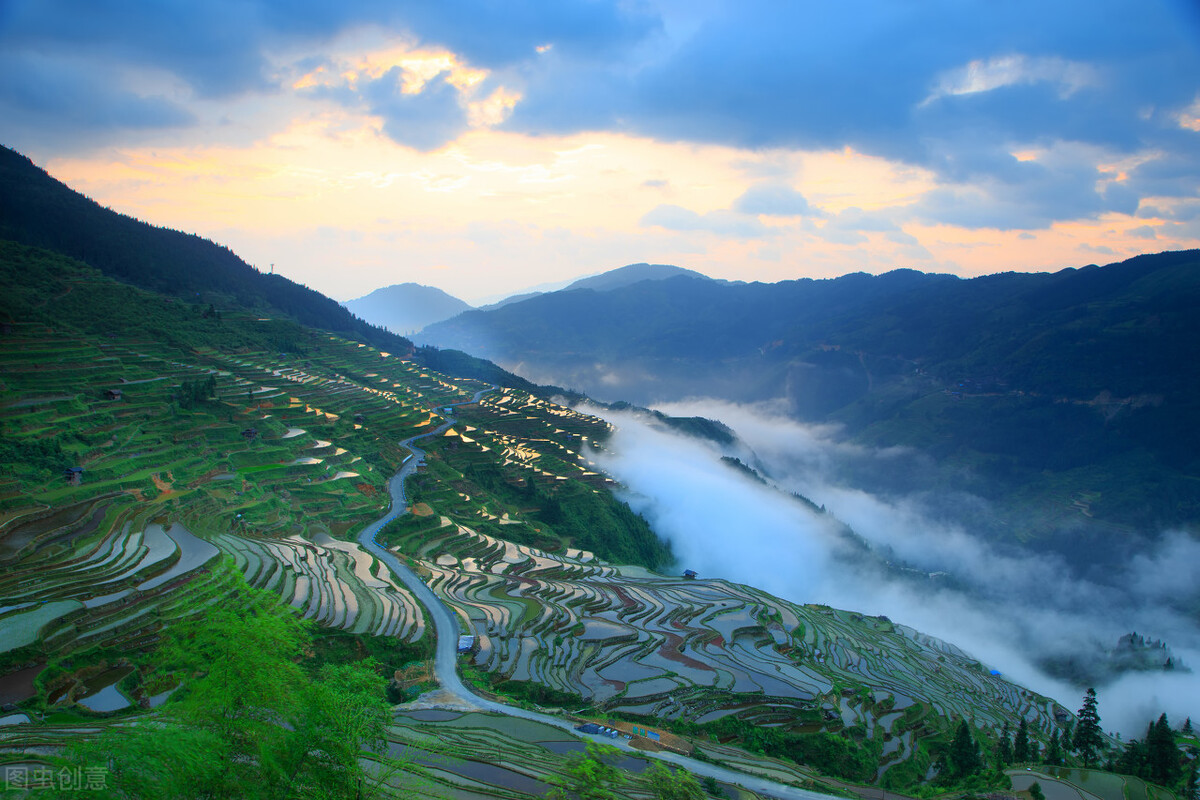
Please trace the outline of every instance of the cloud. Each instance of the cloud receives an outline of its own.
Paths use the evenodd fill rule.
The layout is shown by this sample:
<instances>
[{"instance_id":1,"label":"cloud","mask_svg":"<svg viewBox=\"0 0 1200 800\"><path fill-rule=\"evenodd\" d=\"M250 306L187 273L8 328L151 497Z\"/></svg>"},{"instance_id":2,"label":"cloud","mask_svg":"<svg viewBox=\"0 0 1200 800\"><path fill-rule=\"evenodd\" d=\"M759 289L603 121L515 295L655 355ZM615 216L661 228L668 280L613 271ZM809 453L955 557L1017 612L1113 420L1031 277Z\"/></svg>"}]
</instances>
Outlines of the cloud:
<instances>
[{"instance_id":1,"label":"cloud","mask_svg":"<svg viewBox=\"0 0 1200 800\"><path fill-rule=\"evenodd\" d=\"M752 239L771 234L769 229L764 226L754 217L727 210L719 210L708 212L702 215L680 206L672 204L660 204L642 217L640 222L641 226L658 226L668 230L685 232L692 231L702 231L735 238Z\"/></svg>"},{"instance_id":2,"label":"cloud","mask_svg":"<svg viewBox=\"0 0 1200 800\"><path fill-rule=\"evenodd\" d=\"M1054 84L1063 98L1067 97L1084 87L1097 85L1099 80L1095 69L1089 65L1053 57L1036 58L1018 54L989 59L988 61L976 60L940 75L935 89L919 106L924 106L943 98L985 92L1008 86L1045 82Z\"/></svg>"},{"instance_id":3,"label":"cloud","mask_svg":"<svg viewBox=\"0 0 1200 800\"><path fill-rule=\"evenodd\" d=\"M796 602L822 602L870 614L883 614L955 644L1019 682L1076 709L1082 691L1046 675L1037 665L1046 656L1078 656L1114 646L1119 635L1135 630L1147 636L1164 637L1185 664L1200 665L1200 636L1183 610L1200 600L1200 541L1186 532L1170 532L1123 568L1118 564L1101 584L1080 575L1058 556L989 541L977 531L990 514L987 502L962 493L947 497L930 492L921 482L923 455L903 449L873 450L841 442L836 428L800 425L765 406L750 408L709 399L665 406L666 413L709 416L730 424L744 443L731 453L765 471L784 492L761 485L720 463L721 449L713 444L657 430L632 417L600 412L619 426L608 450L597 460L627 487L630 505L649 519L657 533L670 541L682 564L705 575L744 582ZM1192 674L1156 673L1126 676L1100 688L1106 726L1137 736L1149 720L1166 710L1175 719L1194 713L1200 690ZM873 469L890 474L912 473L912 490L884 493L864 489L855 478ZM881 557L945 576L942 580L917 579L883 569ZM875 557L867 557L837 534L836 520L844 521L869 542ZM794 490L827 507L834 516L816 514L785 494Z\"/></svg>"},{"instance_id":4,"label":"cloud","mask_svg":"<svg viewBox=\"0 0 1200 800\"><path fill-rule=\"evenodd\" d=\"M787 217L798 216L813 216L821 213L811 207L803 195L789 186L776 183L761 183L752 186L733 202L732 210L740 213Z\"/></svg>"},{"instance_id":5,"label":"cloud","mask_svg":"<svg viewBox=\"0 0 1200 800\"><path fill-rule=\"evenodd\" d=\"M53 141L68 145L83 139L109 135L120 132L161 130L188 126L194 122L194 116L187 108L160 94L142 94L123 88L115 76L68 60L59 61L25 53L7 53L0 56L0 116L5 117L4 128L9 145L15 144L16 140Z\"/></svg>"},{"instance_id":6,"label":"cloud","mask_svg":"<svg viewBox=\"0 0 1200 800\"><path fill-rule=\"evenodd\" d=\"M378 79L371 82L360 90L370 114L383 117L385 134L398 143L423 151L434 150L453 140L468 128L467 115L458 90L447 81L448 73L443 72L426 82L420 92L406 93L401 91L403 71L398 67L394 67Z\"/></svg>"}]
</instances>

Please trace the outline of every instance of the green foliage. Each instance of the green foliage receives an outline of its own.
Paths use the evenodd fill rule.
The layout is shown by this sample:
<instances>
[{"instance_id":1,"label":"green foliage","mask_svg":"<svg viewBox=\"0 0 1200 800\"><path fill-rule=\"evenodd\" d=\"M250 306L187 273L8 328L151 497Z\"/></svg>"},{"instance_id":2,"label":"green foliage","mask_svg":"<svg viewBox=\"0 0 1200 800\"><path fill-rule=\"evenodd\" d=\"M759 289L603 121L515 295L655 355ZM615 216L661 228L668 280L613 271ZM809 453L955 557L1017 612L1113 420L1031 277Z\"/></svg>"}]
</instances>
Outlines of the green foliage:
<instances>
[{"instance_id":1,"label":"green foliage","mask_svg":"<svg viewBox=\"0 0 1200 800\"><path fill-rule=\"evenodd\" d=\"M269 595L242 585L234 599L216 604L178 627L158 657L159 672L172 672L183 681L183 688L156 715L109 729L99 737L76 744L64 755L67 764L106 766L108 796L118 798L348 798L363 796L372 783L360 760L364 752L381 750L390 716L384 697L384 684L371 662L322 666L312 678L299 663L310 642L309 628Z\"/></svg>"},{"instance_id":2,"label":"green foliage","mask_svg":"<svg viewBox=\"0 0 1200 800\"><path fill-rule=\"evenodd\" d=\"M1045 796L1039 782L1035 781L1031 785L1028 790L1032 800L1045 800Z\"/></svg>"},{"instance_id":3,"label":"green foliage","mask_svg":"<svg viewBox=\"0 0 1200 800\"><path fill-rule=\"evenodd\" d=\"M619 771L613 764L621 758L621 752L613 746L589 741L585 753L571 753L567 760L566 774L562 776L553 776L547 779L554 786L547 795L548 800L618 800L619 796L612 788L621 776Z\"/></svg>"},{"instance_id":4,"label":"green foliage","mask_svg":"<svg viewBox=\"0 0 1200 800\"><path fill-rule=\"evenodd\" d=\"M946 777L954 781L960 781L976 774L981 770L983 763L978 743L974 739L966 720L960 720L949 748L945 755Z\"/></svg>"},{"instance_id":5,"label":"green foliage","mask_svg":"<svg viewBox=\"0 0 1200 800\"><path fill-rule=\"evenodd\" d=\"M859 782L871 782L876 775L879 755L878 744L873 741L858 741L847 736L824 732L802 733L779 728L764 728L733 716L728 716L703 725L678 722L672 727L680 733L697 736L710 736L721 741L736 740L738 745L746 750L811 766L825 774Z\"/></svg>"},{"instance_id":6,"label":"green foliage","mask_svg":"<svg viewBox=\"0 0 1200 800\"><path fill-rule=\"evenodd\" d=\"M1018 763L1023 763L1031 760L1031 743L1029 738L1027 721L1022 717L1013 745L1013 759Z\"/></svg>"},{"instance_id":7,"label":"green foliage","mask_svg":"<svg viewBox=\"0 0 1200 800\"><path fill-rule=\"evenodd\" d=\"M201 378L184 380L176 396L178 404L183 408L189 409L214 397L216 390L216 378L210 374L207 378Z\"/></svg>"},{"instance_id":8,"label":"green foliage","mask_svg":"<svg viewBox=\"0 0 1200 800\"><path fill-rule=\"evenodd\" d=\"M1083 705L1077 714L1077 723L1072 744L1075 751L1078 752L1085 768L1090 768L1095 763L1099 749L1103 743L1103 735L1100 726L1100 717L1097 710L1097 698L1094 688L1088 688L1085 694Z\"/></svg>"},{"instance_id":9,"label":"green foliage","mask_svg":"<svg viewBox=\"0 0 1200 800\"><path fill-rule=\"evenodd\" d=\"M692 774L682 769L671 769L661 762L656 761L646 772L645 776L657 800L703 800L704 792Z\"/></svg>"}]
</instances>

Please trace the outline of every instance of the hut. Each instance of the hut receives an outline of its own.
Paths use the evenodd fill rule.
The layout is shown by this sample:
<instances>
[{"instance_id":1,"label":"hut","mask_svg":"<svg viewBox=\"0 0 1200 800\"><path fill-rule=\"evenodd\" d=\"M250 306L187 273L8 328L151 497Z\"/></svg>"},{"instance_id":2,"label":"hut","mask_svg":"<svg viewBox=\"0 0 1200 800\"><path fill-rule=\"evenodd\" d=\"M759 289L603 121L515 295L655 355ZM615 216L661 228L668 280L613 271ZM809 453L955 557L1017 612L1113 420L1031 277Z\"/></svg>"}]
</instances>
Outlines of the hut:
<instances>
[{"instance_id":1,"label":"hut","mask_svg":"<svg viewBox=\"0 0 1200 800\"><path fill-rule=\"evenodd\" d=\"M73 466L64 470L64 478L69 485L81 485L82 481L82 477L84 470L81 466Z\"/></svg>"}]
</instances>

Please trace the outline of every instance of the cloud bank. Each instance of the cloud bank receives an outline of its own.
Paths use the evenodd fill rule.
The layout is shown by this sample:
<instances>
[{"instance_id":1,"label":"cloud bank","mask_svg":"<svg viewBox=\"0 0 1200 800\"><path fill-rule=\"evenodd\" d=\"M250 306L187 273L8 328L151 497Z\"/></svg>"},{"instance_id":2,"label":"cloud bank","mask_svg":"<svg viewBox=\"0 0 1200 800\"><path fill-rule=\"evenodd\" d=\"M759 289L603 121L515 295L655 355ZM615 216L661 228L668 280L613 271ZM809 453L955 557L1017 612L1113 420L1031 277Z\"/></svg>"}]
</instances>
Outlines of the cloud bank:
<instances>
[{"instance_id":1,"label":"cloud bank","mask_svg":"<svg viewBox=\"0 0 1200 800\"><path fill-rule=\"evenodd\" d=\"M1186 532L1171 532L1103 584L1079 576L1057 555L992 544L972 530L971 520L989 514L985 501L965 495L936 499L921 491L883 496L850 485L839 478L868 460L880 469L906 469L913 455L899 450L872 451L839 442L834 429L802 425L762 408L748 408L717 401L697 401L660 407L666 413L718 418L736 430L745 446L725 454L714 444L659 430L630 415L599 411L619 426L608 451L596 460L627 487L627 499L672 545L682 565L702 574L747 583L796 602L818 602L871 614L881 614L961 646L990 667L1072 709L1079 707L1082 689L1050 677L1037 665L1044 658L1067 658L1113 647L1120 636L1131 631L1167 641L1177 659L1200 668L1200 632L1195 621L1177 609L1196 600L1200 577L1200 541ZM1200 715L1200 683L1192 673L1132 673L1098 689L1105 726L1128 736L1141 736L1148 721L1165 711L1174 720ZM776 485L766 486L720 462L722 454L733 455L769 473ZM840 534L839 519L870 543L870 555ZM787 496L797 491L830 511L824 516ZM958 516L931 512L949 505L960 509ZM895 568L901 562L917 571Z\"/></svg>"}]
</instances>

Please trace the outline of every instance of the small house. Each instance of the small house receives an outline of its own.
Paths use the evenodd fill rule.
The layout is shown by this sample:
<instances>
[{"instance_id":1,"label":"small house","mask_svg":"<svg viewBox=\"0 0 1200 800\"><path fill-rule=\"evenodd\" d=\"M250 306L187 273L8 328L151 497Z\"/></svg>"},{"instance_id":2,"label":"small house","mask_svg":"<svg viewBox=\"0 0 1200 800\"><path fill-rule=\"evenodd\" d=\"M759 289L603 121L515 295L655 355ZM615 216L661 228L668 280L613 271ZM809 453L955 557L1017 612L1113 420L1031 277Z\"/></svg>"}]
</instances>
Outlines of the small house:
<instances>
[{"instance_id":1,"label":"small house","mask_svg":"<svg viewBox=\"0 0 1200 800\"><path fill-rule=\"evenodd\" d=\"M689 569L683 570L682 577L685 579L694 579L699 575L696 571Z\"/></svg>"},{"instance_id":2,"label":"small house","mask_svg":"<svg viewBox=\"0 0 1200 800\"><path fill-rule=\"evenodd\" d=\"M249 441L251 441L258 437L258 432L256 428L250 427L252 428L244 429L241 433L242 437Z\"/></svg>"},{"instance_id":3,"label":"small house","mask_svg":"<svg viewBox=\"0 0 1200 800\"><path fill-rule=\"evenodd\" d=\"M122 390L118 388L111 388L106 391L106 398L111 401L118 401L122 399Z\"/></svg>"},{"instance_id":4,"label":"small house","mask_svg":"<svg viewBox=\"0 0 1200 800\"><path fill-rule=\"evenodd\" d=\"M475 638L473 635L460 635L458 639L457 652L461 654L470 652L474 646Z\"/></svg>"},{"instance_id":5,"label":"small house","mask_svg":"<svg viewBox=\"0 0 1200 800\"><path fill-rule=\"evenodd\" d=\"M64 472L64 477L69 485L81 485L84 469L79 466L68 467Z\"/></svg>"}]
</instances>

